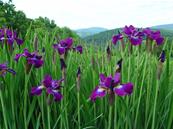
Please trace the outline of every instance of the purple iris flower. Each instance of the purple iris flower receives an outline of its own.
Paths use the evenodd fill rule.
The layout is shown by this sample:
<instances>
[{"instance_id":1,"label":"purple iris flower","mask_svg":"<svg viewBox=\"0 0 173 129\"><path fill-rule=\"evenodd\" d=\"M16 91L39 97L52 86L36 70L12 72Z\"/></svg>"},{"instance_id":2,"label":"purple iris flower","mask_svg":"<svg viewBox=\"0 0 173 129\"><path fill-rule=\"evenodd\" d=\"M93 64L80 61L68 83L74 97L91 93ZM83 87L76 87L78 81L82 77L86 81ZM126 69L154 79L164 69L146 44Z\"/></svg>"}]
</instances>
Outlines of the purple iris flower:
<instances>
[{"instance_id":1,"label":"purple iris flower","mask_svg":"<svg viewBox=\"0 0 173 129\"><path fill-rule=\"evenodd\" d=\"M27 50L29 49L24 49L24 52L21 54L16 54L15 58L14 59L17 63L21 56L22 57L26 57L27 63L27 64L31 66L32 64L35 68L39 68L43 65L43 61L42 56L38 55L38 53L36 52L31 53Z\"/></svg>"},{"instance_id":2,"label":"purple iris flower","mask_svg":"<svg viewBox=\"0 0 173 129\"><path fill-rule=\"evenodd\" d=\"M19 46L23 44L23 40L17 37L17 33L14 31L4 28L5 29L0 29L0 42L3 43L5 41L8 45L13 46L14 42L15 40L16 42Z\"/></svg>"},{"instance_id":3,"label":"purple iris flower","mask_svg":"<svg viewBox=\"0 0 173 129\"><path fill-rule=\"evenodd\" d=\"M123 32L127 35L131 35L135 32L137 31L135 27L132 25L131 24L128 28L127 24L123 29Z\"/></svg>"},{"instance_id":4,"label":"purple iris flower","mask_svg":"<svg viewBox=\"0 0 173 129\"><path fill-rule=\"evenodd\" d=\"M127 26L126 25L123 29L123 32L127 37L132 45L137 46L135 45L140 45L142 42L143 38L141 38L145 35L143 33L140 29L133 27L135 26L130 25L129 27Z\"/></svg>"},{"instance_id":5,"label":"purple iris flower","mask_svg":"<svg viewBox=\"0 0 173 129\"><path fill-rule=\"evenodd\" d=\"M112 42L115 46L118 41L123 39L123 35L120 33L118 34L113 36L112 38Z\"/></svg>"},{"instance_id":6,"label":"purple iris flower","mask_svg":"<svg viewBox=\"0 0 173 129\"><path fill-rule=\"evenodd\" d=\"M74 46L73 50L80 53L81 55L83 52L83 47L80 45L79 45L75 47Z\"/></svg>"},{"instance_id":7,"label":"purple iris flower","mask_svg":"<svg viewBox=\"0 0 173 129\"><path fill-rule=\"evenodd\" d=\"M159 57L159 61L163 63L165 60L165 51L163 49Z\"/></svg>"},{"instance_id":8,"label":"purple iris flower","mask_svg":"<svg viewBox=\"0 0 173 129\"><path fill-rule=\"evenodd\" d=\"M113 77L111 76L106 77L104 74L100 74L100 81L98 86L96 86L96 87L93 91L90 97L91 102L96 100L96 98L101 98L103 97L107 94L111 94L113 93L119 96L131 95L130 94L132 93L133 89L133 84L129 82L129 83L124 84L120 84L120 74L118 71Z\"/></svg>"},{"instance_id":9,"label":"purple iris flower","mask_svg":"<svg viewBox=\"0 0 173 129\"><path fill-rule=\"evenodd\" d=\"M53 45L54 49L56 49L59 53L61 55L65 54L69 49L71 49L73 43L73 39L70 37L68 38L67 38L63 40L62 40L58 43Z\"/></svg>"},{"instance_id":10,"label":"purple iris flower","mask_svg":"<svg viewBox=\"0 0 173 129\"><path fill-rule=\"evenodd\" d=\"M158 45L159 45L163 44L164 40L163 35L162 37L160 31L153 31L149 28L147 28L143 30L143 32L150 40L154 40L157 44Z\"/></svg>"},{"instance_id":11,"label":"purple iris flower","mask_svg":"<svg viewBox=\"0 0 173 129\"><path fill-rule=\"evenodd\" d=\"M53 95L55 101L60 101L63 97L60 91L61 87L62 87L61 84L63 80L64 79L57 80L53 80L51 76L50 75L46 75L43 80L40 86L34 87L31 89L31 95L37 95L37 96L41 95L41 94L43 90L44 89L45 89L47 94Z\"/></svg>"},{"instance_id":12,"label":"purple iris flower","mask_svg":"<svg viewBox=\"0 0 173 129\"><path fill-rule=\"evenodd\" d=\"M53 44L53 48L58 51L59 54L62 55L66 54L68 51L72 49L82 54L82 50L83 52L82 47L81 45L80 45L74 48L72 47L73 43L73 39L70 37L68 38L67 38L63 40L62 40L58 43L57 44Z\"/></svg>"},{"instance_id":13,"label":"purple iris flower","mask_svg":"<svg viewBox=\"0 0 173 129\"><path fill-rule=\"evenodd\" d=\"M7 63L2 63L4 64L0 64L0 76L4 76L7 72L12 73L14 75L17 73L12 69L7 67Z\"/></svg>"}]
</instances>

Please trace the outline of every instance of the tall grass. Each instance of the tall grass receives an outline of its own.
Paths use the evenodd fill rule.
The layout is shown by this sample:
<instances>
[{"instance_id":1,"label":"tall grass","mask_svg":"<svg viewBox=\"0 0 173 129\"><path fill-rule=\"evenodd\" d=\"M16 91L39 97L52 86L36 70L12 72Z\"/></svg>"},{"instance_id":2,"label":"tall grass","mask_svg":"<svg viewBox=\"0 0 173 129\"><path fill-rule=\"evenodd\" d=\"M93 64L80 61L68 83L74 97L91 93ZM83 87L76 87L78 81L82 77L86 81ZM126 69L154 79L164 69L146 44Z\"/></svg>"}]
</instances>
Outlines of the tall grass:
<instances>
[{"instance_id":1,"label":"tall grass","mask_svg":"<svg viewBox=\"0 0 173 129\"><path fill-rule=\"evenodd\" d=\"M51 74L55 80L61 78L61 72L60 67L59 56L56 52L56 62L52 62L53 54L52 42L53 44L56 32L52 32L53 34L51 38L47 33L43 38L37 31L38 39L38 46L40 54L43 46L45 47L44 62L44 66L39 69L32 68L31 72L27 75L24 71L25 59L21 59L18 63L14 62L13 59L16 53L22 53L23 48L27 48L31 51L34 51L34 38L35 32L30 32L30 28L25 38L25 43L20 49L16 46L12 54L8 55L5 48L0 48L0 63L7 61L10 67L14 68L17 72L16 77L8 74L3 78L0 78L1 83L0 96L0 129L28 129L32 128L37 129L59 129L57 128L66 129L127 129L173 129L173 81L173 61L170 53L173 51L173 43L165 42L163 47L167 50L166 60L163 66L163 70L160 81L157 78L158 55L149 53L145 49L145 44L144 42L140 51L138 47L134 47L132 55L128 53L128 45L123 52L116 47L112 46L112 55L110 63L107 60L106 52L100 49L96 49L94 47L83 44L84 48L84 53L81 55L77 53L70 52L66 61L67 66L66 73L66 80L65 85L63 88L63 98L62 102L53 102L50 104L47 103L47 99L46 92L40 96L30 96L31 87L39 85L45 74ZM98 99L95 103L89 101L89 97L93 89L99 82L99 73L103 73L107 75L114 73L116 62L121 58L123 58L122 75L122 83L129 81L134 84L134 90L132 95L124 97L116 96L114 104L110 106L108 100L108 96L102 99ZM76 72L79 65L82 71L80 83L80 92L77 91L76 82ZM52 100L51 95L49 100Z\"/></svg>"}]
</instances>

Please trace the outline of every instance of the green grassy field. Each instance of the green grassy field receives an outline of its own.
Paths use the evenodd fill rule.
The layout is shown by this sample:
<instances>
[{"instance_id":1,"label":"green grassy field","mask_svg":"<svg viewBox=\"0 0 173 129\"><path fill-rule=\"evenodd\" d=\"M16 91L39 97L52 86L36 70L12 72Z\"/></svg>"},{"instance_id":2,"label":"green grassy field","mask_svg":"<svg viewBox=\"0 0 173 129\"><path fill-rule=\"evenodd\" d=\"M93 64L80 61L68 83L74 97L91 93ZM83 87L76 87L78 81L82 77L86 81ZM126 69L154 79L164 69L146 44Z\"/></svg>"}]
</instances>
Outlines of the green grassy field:
<instances>
[{"instance_id":1,"label":"green grassy field","mask_svg":"<svg viewBox=\"0 0 173 129\"><path fill-rule=\"evenodd\" d=\"M13 69L18 73L14 76L8 73L4 77L0 77L1 84L0 95L0 129L173 129L173 67L172 69L173 64L171 56L171 51L173 51L173 45L166 41L162 47L166 52L166 59L163 65L163 69L160 80L157 78L158 56L155 52L151 53L147 51L145 43L142 44L141 48L137 47L133 47L133 51L130 55L127 47L123 52L120 45L117 50L113 45L111 48L112 54L110 62L108 60L106 51L95 47L91 45L82 44L84 50L82 54L70 52L66 60L67 69L66 70L66 80L62 89L63 99L59 102L53 102L48 105L46 92L45 91L39 96L30 96L31 87L39 85L41 81L46 74L50 74L55 79L60 79L62 76L60 65L59 57L58 53L53 54L53 49L52 45L55 41L54 38L57 32L52 32L52 37L47 34L40 36L38 43L38 51L43 55L44 61L44 66L38 69L32 68L29 74L25 74L25 59L21 58L17 64L14 60L15 54L22 53L24 48L28 48L30 52L34 51L34 32L30 32L29 28L24 43L19 49L16 45L13 52L9 54L5 47L0 48L0 64L8 61L8 66ZM110 105L108 100L109 96L107 96L101 99L97 99L95 103L90 101L89 98L93 90L99 83L99 74L103 73L106 75L114 74L117 61L122 58L123 59L121 75L122 73L122 82L132 82L134 85L133 94L124 97L116 96L113 105ZM76 83L76 73L79 66L81 67L80 91L78 93ZM43 47L45 47L45 53L41 52ZM48 96L51 101L53 96ZM55 60L53 61L54 54L55 55Z\"/></svg>"}]
</instances>

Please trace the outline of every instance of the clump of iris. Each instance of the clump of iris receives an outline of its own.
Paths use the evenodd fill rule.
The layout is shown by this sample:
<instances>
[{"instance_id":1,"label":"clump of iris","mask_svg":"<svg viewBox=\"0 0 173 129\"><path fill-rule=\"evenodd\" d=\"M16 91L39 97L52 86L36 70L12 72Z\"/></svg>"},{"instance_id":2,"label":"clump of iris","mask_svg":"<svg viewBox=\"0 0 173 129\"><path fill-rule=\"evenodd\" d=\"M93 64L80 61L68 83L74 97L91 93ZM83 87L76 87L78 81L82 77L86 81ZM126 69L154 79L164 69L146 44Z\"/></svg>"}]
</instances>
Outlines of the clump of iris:
<instances>
[{"instance_id":1,"label":"clump of iris","mask_svg":"<svg viewBox=\"0 0 173 129\"><path fill-rule=\"evenodd\" d=\"M149 39L149 40L154 41L155 41L157 45L160 45L164 43L164 39L159 30L158 31L154 31L149 28L145 28L143 29L137 28L132 25L128 26L126 26L122 29L121 33L119 32L116 36L115 34L112 38L112 43L116 45L119 40L122 40L126 38L127 39L130 41L131 45L136 46L140 45L141 44L142 44L143 39L147 38L146 39L150 38Z\"/></svg>"},{"instance_id":2,"label":"clump of iris","mask_svg":"<svg viewBox=\"0 0 173 129\"><path fill-rule=\"evenodd\" d=\"M44 62L41 55L39 55L37 51L31 53L27 50L29 49L24 49L23 53L21 54L16 54L15 58L14 59L17 63L18 61L21 57L25 57L26 59L26 72L28 73L33 65L34 68L40 68L43 64Z\"/></svg>"},{"instance_id":3,"label":"clump of iris","mask_svg":"<svg viewBox=\"0 0 173 129\"><path fill-rule=\"evenodd\" d=\"M12 73L14 75L17 73L12 69L7 66L7 63L3 63L1 64L0 65L0 77L1 77L5 76L7 72Z\"/></svg>"},{"instance_id":4,"label":"clump of iris","mask_svg":"<svg viewBox=\"0 0 173 129\"><path fill-rule=\"evenodd\" d=\"M50 75L46 75L43 80L41 84L40 85L36 87L32 87L31 91L31 95L37 95L37 96L41 95L42 91L45 89L47 95L52 95L54 97L54 101L60 101L63 97L60 91L61 87L62 87L61 84L63 81L63 79L57 80L53 80L51 76Z\"/></svg>"},{"instance_id":5,"label":"clump of iris","mask_svg":"<svg viewBox=\"0 0 173 129\"><path fill-rule=\"evenodd\" d=\"M0 28L0 44L3 46L5 44L11 48L12 50L14 46L14 43L16 42L18 46L22 45L23 44L23 40L18 37L16 31L12 31L12 30L6 28L2 28L1 30Z\"/></svg>"}]
</instances>

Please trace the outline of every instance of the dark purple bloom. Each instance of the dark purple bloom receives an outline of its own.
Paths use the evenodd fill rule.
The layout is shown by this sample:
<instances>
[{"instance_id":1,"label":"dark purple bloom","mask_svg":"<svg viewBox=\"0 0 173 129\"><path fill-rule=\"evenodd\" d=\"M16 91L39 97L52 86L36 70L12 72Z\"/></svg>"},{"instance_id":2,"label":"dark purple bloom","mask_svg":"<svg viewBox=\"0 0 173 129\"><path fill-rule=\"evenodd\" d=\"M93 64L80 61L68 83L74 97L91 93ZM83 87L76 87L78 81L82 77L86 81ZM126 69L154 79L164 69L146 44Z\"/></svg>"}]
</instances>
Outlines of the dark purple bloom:
<instances>
[{"instance_id":1,"label":"dark purple bloom","mask_svg":"<svg viewBox=\"0 0 173 129\"><path fill-rule=\"evenodd\" d=\"M127 26L126 25L123 29L123 32L127 37L132 45L137 46L135 45L140 45L142 42L143 38L141 38L145 35L143 33L140 29L133 27L135 26L130 25L129 27Z\"/></svg>"},{"instance_id":2,"label":"dark purple bloom","mask_svg":"<svg viewBox=\"0 0 173 129\"><path fill-rule=\"evenodd\" d=\"M83 47L80 45L79 45L75 47L74 46L73 50L80 53L81 55L83 52Z\"/></svg>"},{"instance_id":3,"label":"dark purple bloom","mask_svg":"<svg viewBox=\"0 0 173 129\"><path fill-rule=\"evenodd\" d=\"M2 63L4 64L0 64L0 76L4 76L7 72L12 73L14 75L17 73L12 69L7 67L7 63Z\"/></svg>"},{"instance_id":4,"label":"dark purple bloom","mask_svg":"<svg viewBox=\"0 0 173 129\"><path fill-rule=\"evenodd\" d=\"M53 45L54 49L56 49L60 55L62 55L66 53L67 51L71 49L73 43L73 39L70 37L68 38L67 38L63 40L62 40L58 43Z\"/></svg>"},{"instance_id":5,"label":"dark purple bloom","mask_svg":"<svg viewBox=\"0 0 173 129\"><path fill-rule=\"evenodd\" d=\"M137 45L138 45L142 43L142 38L140 37L131 36L130 38L129 36L129 39L132 45L136 46Z\"/></svg>"},{"instance_id":6,"label":"dark purple bloom","mask_svg":"<svg viewBox=\"0 0 173 129\"><path fill-rule=\"evenodd\" d=\"M147 28L143 30L143 32L150 40L154 40L157 44L157 45L161 45L164 41L164 39L161 35L160 31L153 31L149 28Z\"/></svg>"},{"instance_id":7,"label":"dark purple bloom","mask_svg":"<svg viewBox=\"0 0 173 129\"><path fill-rule=\"evenodd\" d=\"M75 51L80 52L78 53L82 54L83 50L82 46L80 45L76 47L72 47L73 43L73 39L70 37L68 38L67 38L63 40L62 40L58 43L57 44L53 44L53 48L58 51L59 54L62 55L66 54L68 51L73 49Z\"/></svg>"},{"instance_id":8,"label":"dark purple bloom","mask_svg":"<svg viewBox=\"0 0 173 129\"><path fill-rule=\"evenodd\" d=\"M41 95L43 89L46 89L46 93L52 95L53 95L55 101L60 101L62 98L63 97L60 91L61 87L62 87L61 84L63 80L64 79L58 80L53 80L51 76L50 75L46 75L43 80L41 85L36 87L33 87L31 90L31 95Z\"/></svg>"},{"instance_id":9,"label":"dark purple bloom","mask_svg":"<svg viewBox=\"0 0 173 129\"><path fill-rule=\"evenodd\" d=\"M42 56L38 55L38 53L37 52L29 53L28 49L24 49L24 52L21 54L16 54L15 58L13 59L18 62L19 58L22 57L26 57L27 63L28 65L32 65L36 68L40 68L43 64Z\"/></svg>"},{"instance_id":10,"label":"dark purple bloom","mask_svg":"<svg viewBox=\"0 0 173 129\"><path fill-rule=\"evenodd\" d=\"M4 42L5 41L8 45L13 46L14 41L17 41L15 42L19 45L22 45L23 44L23 40L18 38L17 35L18 34L14 31L4 28L5 29L0 29L0 42Z\"/></svg>"},{"instance_id":11,"label":"dark purple bloom","mask_svg":"<svg viewBox=\"0 0 173 129\"><path fill-rule=\"evenodd\" d=\"M112 38L112 42L115 46L118 41L123 39L123 35L119 33L119 34L113 36Z\"/></svg>"},{"instance_id":12,"label":"dark purple bloom","mask_svg":"<svg viewBox=\"0 0 173 129\"><path fill-rule=\"evenodd\" d=\"M159 61L163 63L165 60L165 51L163 49L159 57Z\"/></svg>"},{"instance_id":13,"label":"dark purple bloom","mask_svg":"<svg viewBox=\"0 0 173 129\"><path fill-rule=\"evenodd\" d=\"M131 24L128 28L127 24L123 29L123 32L127 35L131 35L138 30L132 25Z\"/></svg>"},{"instance_id":14,"label":"dark purple bloom","mask_svg":"<svg viewBox=\"0 0 173 129\"><path fill-rule=\"evenodd\" d=\"M59 44L55 44L53 45L54 49L56 49L60 55L66 54L64 53L68 50L64 47L63 47Z\"/></svg>"},{"instance_id":15,"label":"dark purple bloom","mask_svg":"<svg viewBox=\"0 0 173 129\"><path fill-rule=\"evenodd\" d=\"M111 76L105 77L104 74L100 74L100 80L99 84L93 91L90 97L90 100L95 101L97 97L98 98L101 98L105 96L107 94L111 94L113 93L119 95L117 96L121 96L130 95L132 93L133 89L133 84L131 83L123 84L119 84L120 82L120 74L118 71L113 77Z\"/></svg>"}]
</instances>

